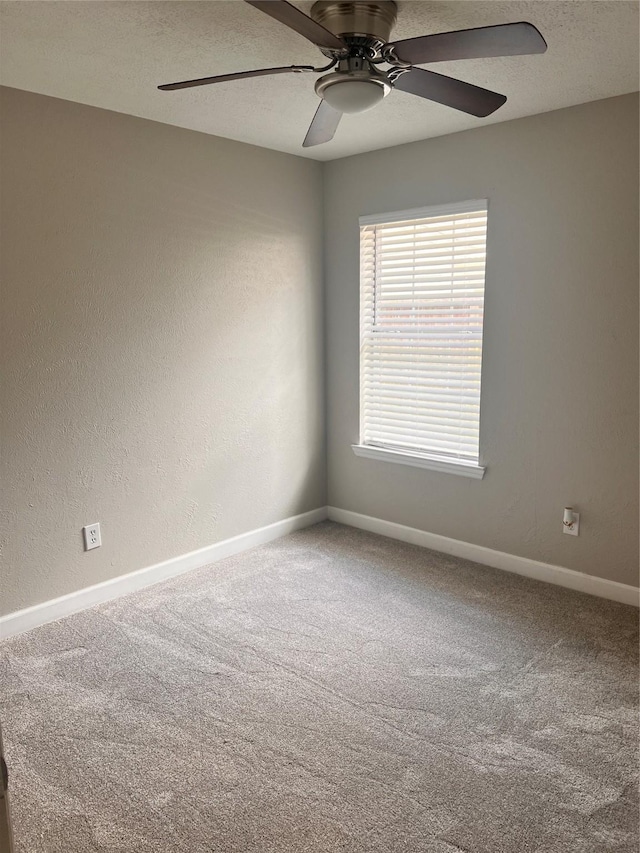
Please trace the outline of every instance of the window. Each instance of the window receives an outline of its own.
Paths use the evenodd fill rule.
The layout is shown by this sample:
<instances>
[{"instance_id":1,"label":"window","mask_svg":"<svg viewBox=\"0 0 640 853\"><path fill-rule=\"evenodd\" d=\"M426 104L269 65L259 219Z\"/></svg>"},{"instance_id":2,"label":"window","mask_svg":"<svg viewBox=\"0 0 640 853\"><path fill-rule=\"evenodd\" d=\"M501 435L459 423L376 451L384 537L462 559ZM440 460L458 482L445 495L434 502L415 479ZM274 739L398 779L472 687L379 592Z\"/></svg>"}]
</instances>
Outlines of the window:
<instances>
[{"instance_id":1,"label":"window","mask_svg":"<svg viewBox=\"0 0 640 853\"><path fill-rule=\"evenodd\" d=\"M482 478L484 470L479 463L479 420L487 218L487 201L481 200L377 216L367 216L360 218L361 278L360 401L360 444L353 447L356 454Z\"/></svg>"}]
</instances>

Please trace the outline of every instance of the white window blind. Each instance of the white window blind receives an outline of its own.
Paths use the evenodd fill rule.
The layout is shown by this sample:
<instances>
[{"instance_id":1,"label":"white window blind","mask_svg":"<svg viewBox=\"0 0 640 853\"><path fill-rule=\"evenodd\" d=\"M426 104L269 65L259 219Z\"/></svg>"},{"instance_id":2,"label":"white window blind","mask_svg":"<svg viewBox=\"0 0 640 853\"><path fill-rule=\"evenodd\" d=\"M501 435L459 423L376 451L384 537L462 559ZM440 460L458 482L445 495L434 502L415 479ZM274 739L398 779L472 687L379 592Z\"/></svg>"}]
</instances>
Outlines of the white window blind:
<instances>
[{"instance_id":1,"label":"white window blind","mask_svg":"<svg viewBox=\"0 0 640 853\"><path fill-rule=\"evenodd\" d=\"M360 219L361 257L360 444L466 463L479 463L479 418L487 221L487 201L483 200Z\"/></svg>"}]
</instances>

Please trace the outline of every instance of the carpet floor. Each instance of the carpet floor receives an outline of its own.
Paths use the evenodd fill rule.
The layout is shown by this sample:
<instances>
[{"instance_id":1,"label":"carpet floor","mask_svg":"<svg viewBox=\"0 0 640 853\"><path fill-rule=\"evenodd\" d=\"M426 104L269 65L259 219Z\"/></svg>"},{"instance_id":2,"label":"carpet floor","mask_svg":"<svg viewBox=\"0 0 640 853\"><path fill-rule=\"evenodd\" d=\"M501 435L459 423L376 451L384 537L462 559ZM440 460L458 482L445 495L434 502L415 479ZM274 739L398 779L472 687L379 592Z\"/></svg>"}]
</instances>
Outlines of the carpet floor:
<instances>
[{"instance_id":1,"label":"carpet floor","mask_svg":"<svg viewBox=\"0 0 640 853\"><path fill-rule=\"evenodd\" d=\"M637 613L633 608L554 587L332 523L327 522L2 643L1 712L19 853L429 853L638 853L637 740Z\"/></svg>"}]
</instances>

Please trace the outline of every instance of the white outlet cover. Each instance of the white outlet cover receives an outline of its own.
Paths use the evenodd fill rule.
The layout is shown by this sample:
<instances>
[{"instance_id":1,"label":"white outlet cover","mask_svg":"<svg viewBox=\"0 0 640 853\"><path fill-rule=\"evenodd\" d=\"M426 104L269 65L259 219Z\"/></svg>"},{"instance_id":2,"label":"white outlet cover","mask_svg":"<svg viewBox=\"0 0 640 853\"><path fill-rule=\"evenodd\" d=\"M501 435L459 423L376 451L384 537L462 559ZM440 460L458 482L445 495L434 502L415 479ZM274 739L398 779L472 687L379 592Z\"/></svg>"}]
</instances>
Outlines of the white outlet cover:
<instances>
[{"instance_id":1,"label":"white outlet cover","mask_svg":"<svg viewBox=\"0 0 640 853\"><path fill-rule=\"evenodd\" d=\"M576 512L573 513L574 521L570 527L563 524L563 533L569 535L578 536L579 534L580 514Z\"/></svg>"},{"instance_id":2,"label":"white outlet cover","mask_svg":"<svg viewBox=\"0 0 640 853\"><path fill-rule=\"evenodd\" d=\"M101 540L100 523L93 523L95 524L88 525L82 528L85 552L97 548L101 546Z\"/></svg>"}]
</instances>

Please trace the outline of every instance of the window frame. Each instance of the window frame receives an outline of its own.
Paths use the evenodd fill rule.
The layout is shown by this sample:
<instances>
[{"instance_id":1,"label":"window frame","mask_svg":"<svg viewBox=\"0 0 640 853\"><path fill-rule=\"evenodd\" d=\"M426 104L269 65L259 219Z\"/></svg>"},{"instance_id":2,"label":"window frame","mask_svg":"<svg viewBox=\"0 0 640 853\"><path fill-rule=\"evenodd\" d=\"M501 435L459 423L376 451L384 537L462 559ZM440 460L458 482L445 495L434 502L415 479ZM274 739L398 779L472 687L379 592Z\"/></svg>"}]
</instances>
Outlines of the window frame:
<instances>
[{"instance_id":1,"label":"window frame","mask_svg":"<svg viewBox=\"0 0 640 853\"><path fill-rule=\"evenodd\" d=\"M482 450L479 437L478 448L478 461L452 457L425 450L418 450L364 443L363 438L364 433L363 410L363 363L364 315L362 263L360 259L358 317L359 315L359 437L358 444L352 444L352 451L359 457L432 470L475 479L482 479L487 468L482 463ZM359 217L359 249L362 254L362 227L374 225L391 225L395 223L479 211L487 211L487 236L485 242L485 270L483 288L483 307L482 330L484 334L484 307L486 287L486 265L488 249L488 221L489 201L485 198L390 212ZM481 411L477 418L480 427ZM482 373L482 348L481 359L481 377Z\"/></svg>"}]
</instances>

